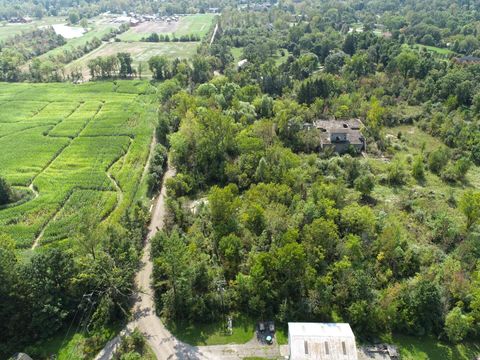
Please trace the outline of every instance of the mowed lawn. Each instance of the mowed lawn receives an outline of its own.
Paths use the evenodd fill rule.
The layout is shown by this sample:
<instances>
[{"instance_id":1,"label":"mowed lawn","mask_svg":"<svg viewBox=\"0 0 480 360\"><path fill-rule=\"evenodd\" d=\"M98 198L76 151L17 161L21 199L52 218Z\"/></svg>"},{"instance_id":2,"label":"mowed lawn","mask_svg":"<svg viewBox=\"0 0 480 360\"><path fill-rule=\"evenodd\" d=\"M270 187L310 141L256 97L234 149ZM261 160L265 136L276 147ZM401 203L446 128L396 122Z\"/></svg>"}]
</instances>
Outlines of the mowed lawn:
<instances>
[{"instance_id":1,"label":"mowed lawn","mask_svg":"<svg viewBox=\"0 0 480 360\"><path fill-rule=\"evenodd\" d=\"M172 60L176 58L184 59L185 58L191 58L196 52L199 42L178 42L158 43L136 42L132 43L126 42L112 42L106 44L75 61L66 66L66 72L68 73L76 68L80 68L85 79L89 78L88 63L91 60L101 56L115 55L121 52L127 52L131 54L134 66L137 67L140 62L144 62L145 66L143 75L150 75L147 62L152 57L158 55L165 56Z\"/></svg>"},{"instance_id":2,"label":"mowed lawn","mask_svg":"<svg viewBox=\"0 0 480 360\"><path fill-rule=\"evenodd\" d=\"M441 342L436 339L428 337L403 336L399 335L394 337L394 343L399 346L402 360L468 360L475 359L480 353L480 343L475 343L467 342L455 345L447 344Z\"/></svg>"},{"instance_id":3,"label":"mowed lawn","mask_svg":"<svg viewBox=\"0 0 480 360\"><path fill-rule=\"evenodd\" d=\"M0 117L0 173L15 187L25 193L31 193L26 199L0 209L0 232L11 236L18 248L29 249L35 242L40 246L69 246L70 240L80 233L82 225L87 221L94 226L119 220L133 201L144 196L144 172L156 117L155 103L152 94L155 90L146 81L131 81L74 84L10 84L0 83L2 113Z\"/></svg>"},{"instance_id":4,"label":"mowed lawn","mask_svg":"<svg viewBox=\"0 0 480 360\"><path fill-rule=\"evenodd\" d=\"M185 35L196 35L202 38L206 35L211 28L216 14L195 14L193 15L188 15L180 18L177 22L173 21L169 23L164 21L146 22L133 27L123 34L119 35L118 38L123 41L133 42L138 41L152 33L160 34L179 37Z\"/></svg>"}]
</instances>

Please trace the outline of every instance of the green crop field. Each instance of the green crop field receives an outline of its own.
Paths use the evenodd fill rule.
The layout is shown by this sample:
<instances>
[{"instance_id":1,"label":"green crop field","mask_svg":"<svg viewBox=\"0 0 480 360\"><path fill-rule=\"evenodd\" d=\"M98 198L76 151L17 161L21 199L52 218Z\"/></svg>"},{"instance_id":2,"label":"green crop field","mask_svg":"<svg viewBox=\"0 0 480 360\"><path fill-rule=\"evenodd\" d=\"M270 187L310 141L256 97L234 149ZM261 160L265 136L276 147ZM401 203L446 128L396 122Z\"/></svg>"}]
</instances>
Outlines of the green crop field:
<instances>
[{"instance_id":1,"label":"green crop field","mask_svg":"<svg viewBox=\"0 0 480 360\"><path fill-rule=\"evenodd\" d=\"M18 189L29 195L25 198L0 210L0 229L16 240L18 248L30 249L34 244L38 246L67 244L78 230L78 225L86 218L96 224L119 220L133 200L142 197L144 170L152 137L156 112L152 96L147 94L150 88L148 83L140 81L119 81L115 82L89 83L81 85L61 84L0 84L0 103L2 110L0 117L0 174Z\"/></svg>"},{"instance_id":2,"label":"green crop field","mask_svg":"<svg viewBox=\"0 0 480 360\"><path fill-rule=\"evenodd\" d=\"M132 28L123 34L122 34L117 37L123 41L133 42L131 41L138 41L154 32L159 34L168 35L171 37L174 35L178 37L185 35L198 35L201 39L208 33L212 26L215 15L213 14L196 14L182 17L176 22L146 22Z\"/></svg>"}]
</instances>

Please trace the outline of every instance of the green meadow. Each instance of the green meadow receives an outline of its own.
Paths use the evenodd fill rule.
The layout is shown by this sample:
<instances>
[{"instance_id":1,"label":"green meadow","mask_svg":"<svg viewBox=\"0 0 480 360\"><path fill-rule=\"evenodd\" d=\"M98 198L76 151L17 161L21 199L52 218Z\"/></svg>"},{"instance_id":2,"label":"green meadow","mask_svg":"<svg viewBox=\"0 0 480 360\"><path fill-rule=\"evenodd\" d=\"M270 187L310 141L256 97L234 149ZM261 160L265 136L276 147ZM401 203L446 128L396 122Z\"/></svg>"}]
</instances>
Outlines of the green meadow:
<instances>
[{"instance_id":1,"label":"green meadow","mask_svg":"<svg viewBox=\"0 0 480 360\"><path fill-rule=\"evenodd\" d=\"M130 42L140 41L145 37L154 32L160 34L167 35L170 37L174 36L178 37L186 35L196 35L201 38L205 37L211 28L216 14L195 14L181 17L178 22L173 22L168 24L164 22L152 22L141 24L118 36L119 40Z\"/></svg>"}]
</instances>

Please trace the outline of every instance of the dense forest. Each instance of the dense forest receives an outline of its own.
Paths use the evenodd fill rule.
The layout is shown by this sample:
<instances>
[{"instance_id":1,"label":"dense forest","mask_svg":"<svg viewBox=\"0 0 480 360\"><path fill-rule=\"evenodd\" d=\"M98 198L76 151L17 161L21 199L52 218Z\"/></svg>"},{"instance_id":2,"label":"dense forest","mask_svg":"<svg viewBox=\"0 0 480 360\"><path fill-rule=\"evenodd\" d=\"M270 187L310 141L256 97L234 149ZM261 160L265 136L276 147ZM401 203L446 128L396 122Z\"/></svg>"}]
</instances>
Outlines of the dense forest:
<instances>
[{"instance_id":1,"label":"dense forest","mask_svg":"<svg viewBox=\"0 0 480 360\"><path fill-rule=\"evenodd\" d=\"M273 318L282 323L294 320L349 322L358 335L368 340L386 333L433 334L453 343L477 336L480 323L479 308L480 194L476 180L466 176L479 166L480 63L463 64L420 45L451 46L458 54L478 55L478 14L473 6L424 2L340 4L330 2L317 5L302 3L287 10L279 8L261 12L223 11L219 41L210 48L209 67L187 92L183 78L175 76L158 87L163 99L160 124L173 133L162 141L170 148L172 163L179 173L166 184L170 195L167 230L154 240L155 279L158 309L168 320L194 322L216 321L226 314L247 314L255 318ZM368 145L367 158L318 152L317 135L306 125L318 118L363 118ZM403 124L424 134L421 144L409 139L410 135L397 130ZM230 49L242 48L247 65L237 69ZM362 22L362 31L350 31L354 23ZM444 145L428 146L435 139L440 139ZM213 69L221 69L223 76L213 76ZM378 32L380 20L385 24L384 32ZM394 200L385 197L393 192Z\"/></svg>"},{"instance_id":2,"label":"dense forest","mask_svg":"<svg viewBox=\"0 0 480 360\"><path fill-rule=\"evenodd\" d=\"M158 143L150 164L149 190L154 193L160 185L168 154L177 176L167 181L168 211L165 229L152 240L157 311L168 322L206 323L239 313L254 319L275 319L281 326L290 321L348 322L363 341L393 334L432 335L451 344L479 338L480 320L480 1L281 1L275 5L247 11L234 2L132 2L98 1L84 2L74 10L87 17L103 11L199 12L210 6L222 6L217 37L211 45L204 41L190 60L172 60L157 55L148 61L159 106L156 134ZM74 254L48 248L26 259L17 257L13 240L0 234L0 310L0 337L12 340L0 347L0 355L52 335L73 321L93 330L128 318L128 303L149 215L140 204L124 215L125 227L93 231L85 220L85 235ZM311 127L316 119L361 119L368 149L364 155L352 150L343 155L319 150L319 133ZM88 66L95 80L138 75L127 52L93 60ZM71 2L33 2L21 7L9 1L0 2L0 18L27 12L54 15L71 11ZM2 50L0 73L4 81L19 81L17 77L8 76L11 64L19 59ZM7 183L0 179L0 205L12 196ZM64 81L70 78L51 77L46 70L33 81ZM90 338L90 357L105 339L100 336ZM91 314L88 321L74 319L79 308Z\"/></svg>"}]
</instances>

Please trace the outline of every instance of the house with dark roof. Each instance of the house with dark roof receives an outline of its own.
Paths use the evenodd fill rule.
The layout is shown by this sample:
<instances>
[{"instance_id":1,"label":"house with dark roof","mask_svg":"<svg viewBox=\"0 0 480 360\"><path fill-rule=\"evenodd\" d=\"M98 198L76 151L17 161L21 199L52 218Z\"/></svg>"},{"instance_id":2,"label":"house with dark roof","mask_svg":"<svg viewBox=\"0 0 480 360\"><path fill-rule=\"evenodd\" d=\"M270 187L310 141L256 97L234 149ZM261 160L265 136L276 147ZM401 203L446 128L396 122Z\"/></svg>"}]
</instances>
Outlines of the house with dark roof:
<instances>
[{"instance_id":1,"label":"house with dark roof","mask_svg":"<svg viewBox=\"0 0 480 360\"><path fill-rule=\"evenodd\" d=\"M358 152L366 151L366 140L361 131L364 126L360 119L355 119L341 120L331 119L329 120L315 120L313 123L313 127L319 131L320 147L322 150L331 149L335 152L342 154L347 152L352 148Z\"/></svg>"}]
</instances>

